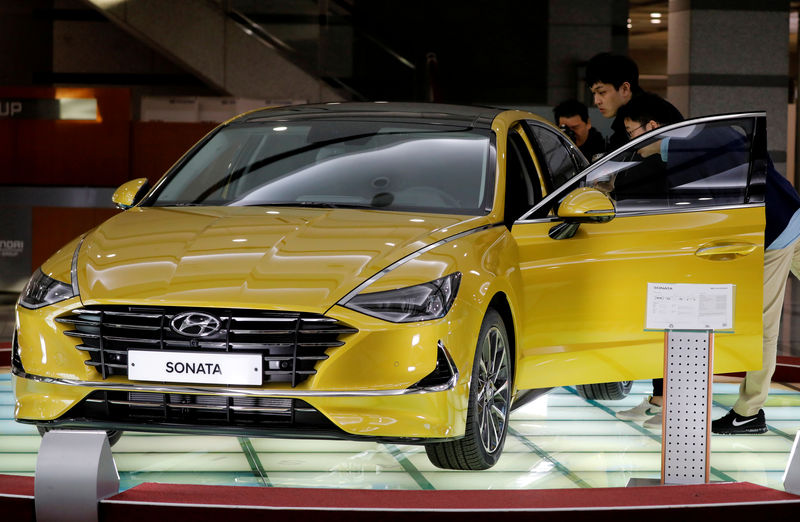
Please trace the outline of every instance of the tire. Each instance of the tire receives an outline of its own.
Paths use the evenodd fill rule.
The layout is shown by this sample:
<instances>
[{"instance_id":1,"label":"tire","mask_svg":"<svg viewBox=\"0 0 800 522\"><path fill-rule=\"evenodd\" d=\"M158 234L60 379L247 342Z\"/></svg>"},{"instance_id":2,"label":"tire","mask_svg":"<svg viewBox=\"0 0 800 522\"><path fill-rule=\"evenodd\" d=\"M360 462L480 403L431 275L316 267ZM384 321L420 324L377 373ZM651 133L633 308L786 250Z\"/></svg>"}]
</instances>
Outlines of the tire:
<instances>
[{"instance_id":1,"label":"tire","mask_svg":"<svg viewBox=\"0 0 800 522\"><path fill-rule=\"evenodd\" d=\"M598 400L618 400L627 396L631 389L633 381L624 381L620 382L596 383L595 384L577 385L576 387L579 395L585 399Z\"/></svg>"},{"instance_id":2,"label":"tire","mask_svg":"<svg viewBox=\"0 0 800 522\"><path fill-rule=\"evenodd\" d=\"M484 318L478 338L470 383L469 400L464 438L458 440L424 445L431 462L439 468L465 470L481 470L491 468L500 457L506 436L511 402L512 374L509 343L503 320L495 310L490 309Z\"/></svg>"},{"instance_id":3,"label":"tire","mask_svg":"<svg viewBox=\"0 0 800 522\"><path fill-rule=\"evenodd\" d=\"M120 439L124 432L121 430L106 430L107 438L108 436L109 445L113 447ZM47 432L51 431L52 428L41 426L37 426L37 430L42 438Z\"/></svg>"}]
</instances>

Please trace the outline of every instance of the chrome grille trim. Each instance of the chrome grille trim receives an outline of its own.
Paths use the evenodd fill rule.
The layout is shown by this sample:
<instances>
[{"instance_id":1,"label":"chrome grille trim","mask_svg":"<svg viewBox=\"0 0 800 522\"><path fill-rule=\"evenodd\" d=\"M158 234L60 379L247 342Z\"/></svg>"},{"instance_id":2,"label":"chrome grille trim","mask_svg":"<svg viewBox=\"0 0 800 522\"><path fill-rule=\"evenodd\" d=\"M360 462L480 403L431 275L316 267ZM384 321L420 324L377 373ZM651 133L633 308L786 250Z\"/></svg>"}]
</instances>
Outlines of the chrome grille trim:
<instances>
[{"instance_id":1,"label":"chrome grille trim","mask_svg":"<svg viewBox=\"0 0 800 522\"><path fill-rule=\"evenodd\" d=\"M174 350L214 353L261 353L264 363L263 379L265 383L290 383L294 387L316 373L315 366L329 357L327 350L343 346L346 342L339 337L359 332L358 330L335 319L314 314L298 312L196 308L125 306L93 306L75 309L55 321L69 328L63 331L64 335L83 341L75 348L90 357L84 364L97 368L103 379L117 375L127 376L127 351ZM170 325L173 318L182 313L193 311L210 314L220 321L221 329L206 337L187 337L173 330Z\"/></svg>"},{"instance_id":2,"label":"chrome grille trim","mask_svg":"<svg viewBox=\"0 0 800 522\"><path fill-rule=\"evenodd\" d=\"M108 368L124 369L127 370L127 364L124 365L115 363L111 363L105 362L106 363L97 362L89 360L90 361L85 361L85 365L98 368L104 365Z\"/></svg>"},{"instance_id":3,"label":"chrome grille trim","mask_svg":"<svg viewBox=\"0 0 800 522\"><path fill-rule=\"evenodd\" d=\"M94 388L111 391L131 391L173 393L194 393L208 395L254 397L261 397L266 396L279 398L304 397L384 397L420 394L451 391L456 385L459 376L455 375L446 385L420 386L411 388L376 390L307 390L272 388L248 388L234 387L218 388L194 385L183 386L163 385L158 384L146 385L96 381L83 381L48 377L28 373L15 367L11 373L17 377L43 383L71 386Z\"/></svg>"}]
</instances>

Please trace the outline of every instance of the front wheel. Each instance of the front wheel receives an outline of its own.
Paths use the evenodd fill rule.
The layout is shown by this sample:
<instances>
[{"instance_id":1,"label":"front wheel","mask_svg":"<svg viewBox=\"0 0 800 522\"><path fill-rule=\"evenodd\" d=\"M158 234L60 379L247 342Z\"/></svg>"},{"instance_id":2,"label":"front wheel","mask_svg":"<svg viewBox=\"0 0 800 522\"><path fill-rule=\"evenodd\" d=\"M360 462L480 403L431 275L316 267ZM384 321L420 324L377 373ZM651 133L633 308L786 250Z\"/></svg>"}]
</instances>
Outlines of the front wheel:
<instances>
[{"instance_id":1,"label":"front wheel","mask_svg":"<svg viewBox=\"0 0 800 522\"><path fill-rule=\"evenodd\" d=\"M512 375L508 337L504 323L500 315L494 310L490 309L484 318L479 334L470 383L469 402L464 437L455 441L427 444L425 448L430 461L437 467L448 469L481 470L491 468L497 461L502 451L508 427L512 382Z\"/></svg>"}]
</instances>

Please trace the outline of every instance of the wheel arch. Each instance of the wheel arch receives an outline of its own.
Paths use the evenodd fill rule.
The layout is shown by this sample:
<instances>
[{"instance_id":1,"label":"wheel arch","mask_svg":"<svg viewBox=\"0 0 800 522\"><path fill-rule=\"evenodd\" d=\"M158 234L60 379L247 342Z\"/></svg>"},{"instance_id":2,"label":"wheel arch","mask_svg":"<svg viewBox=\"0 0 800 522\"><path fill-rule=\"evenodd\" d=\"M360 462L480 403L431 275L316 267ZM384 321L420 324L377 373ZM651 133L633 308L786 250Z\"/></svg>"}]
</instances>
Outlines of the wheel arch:
<instances>
[{"instance_id":1,"label":"wheel arch","mask_svg":"<svg viewBox=\"0 0 800 522\"><path fill-rule=\"evenodd\" d=\"M503 320L510 344L509 348L511 355L510 359L512 367L512 375L515 375L516 370L517 342L515 322L512 310L507 295L501 291L494 295L489 303L488 307L497 311Z\"/></svg>"}]
</instances>

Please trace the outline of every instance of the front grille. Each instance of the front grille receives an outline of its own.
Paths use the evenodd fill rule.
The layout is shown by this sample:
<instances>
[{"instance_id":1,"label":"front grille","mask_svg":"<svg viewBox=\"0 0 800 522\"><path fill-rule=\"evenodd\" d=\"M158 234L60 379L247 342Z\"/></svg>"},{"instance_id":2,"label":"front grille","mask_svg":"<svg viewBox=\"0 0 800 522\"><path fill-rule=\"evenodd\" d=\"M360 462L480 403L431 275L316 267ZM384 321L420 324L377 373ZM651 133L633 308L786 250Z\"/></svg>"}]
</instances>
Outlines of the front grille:
<instances>
[{"instance_id":1,"label":"front grille","mask_svg":"<svg viewBox=\"0 0 800 522\"><path fill-rule=\"evenodd\" d=\"M341 337L358 331L334 319L317 314L252 310L222 309L197 309L120 306L89 307L73 310L70 315L57 318L57 322L73 327L63 333L68 336L78 338L82 341L76 348L90 355L85 364L95 367L104 379L116 375L128 376L128 350L160 350L214 353L260 353L263 359L263 381L273 383L288 382L294 387L316 373L315 365L328 358L327 350L344 345ZM201 312L212 316L219 321L220 329L211 335L191 337L177 333L170 325L175 317L186 312Z\"/></svg>"},{"instance_id":2,"label":"front grille","mask_svg":"<svg viewBox=\"0 0 800 522\"><path fill-rule=\"evenodd\" d=\"M96 422L114 422L130 424L162 425L251 427L288 426L312 422L318 425L326 420L318 411L302 400L289 398L248 397L144 392L94 391L60 420L65 422L71 419L91 419Z\"/></svg>"}]
</instances>

